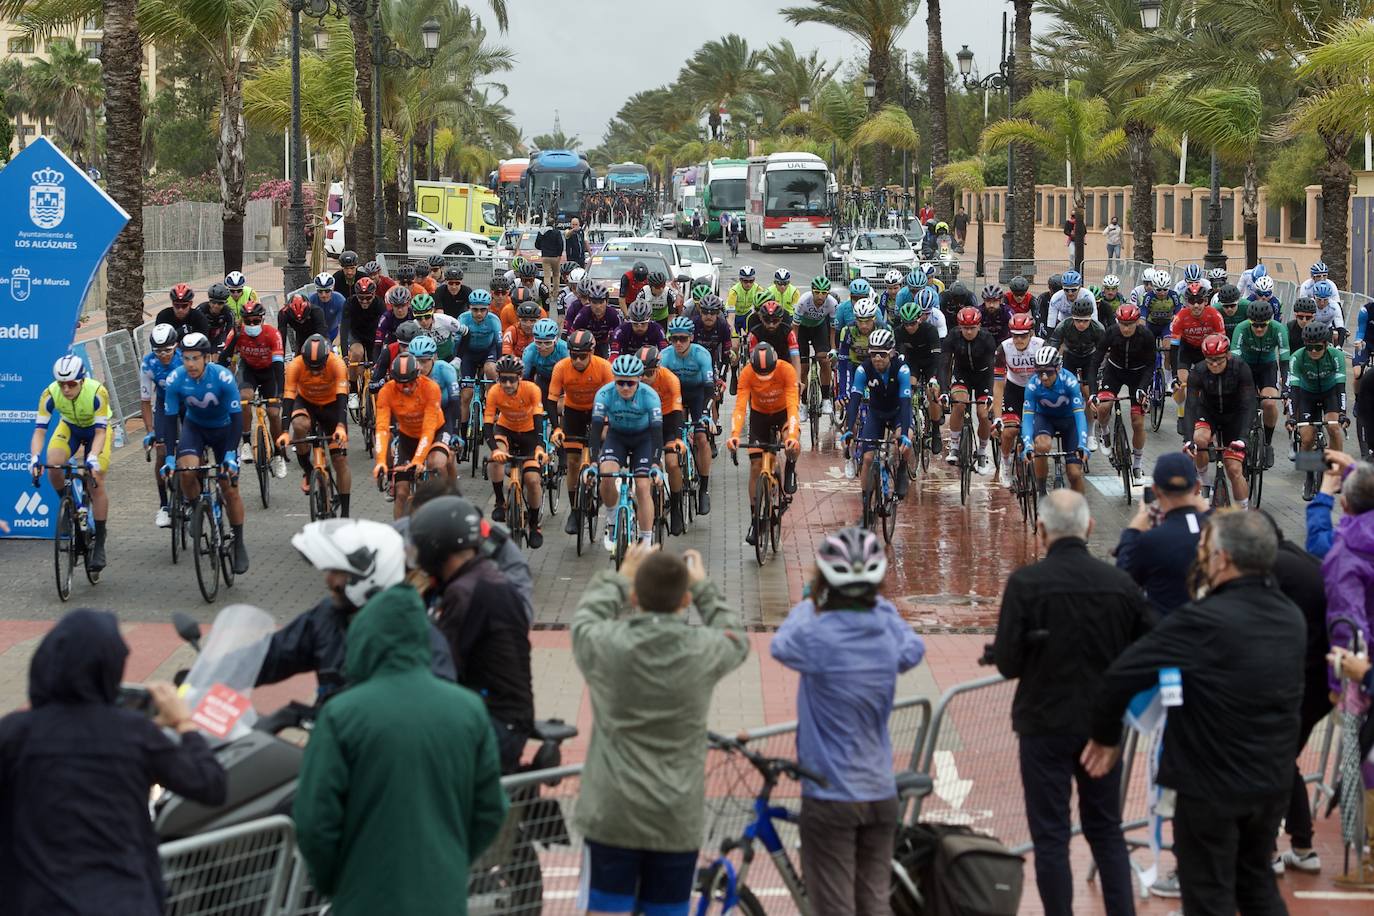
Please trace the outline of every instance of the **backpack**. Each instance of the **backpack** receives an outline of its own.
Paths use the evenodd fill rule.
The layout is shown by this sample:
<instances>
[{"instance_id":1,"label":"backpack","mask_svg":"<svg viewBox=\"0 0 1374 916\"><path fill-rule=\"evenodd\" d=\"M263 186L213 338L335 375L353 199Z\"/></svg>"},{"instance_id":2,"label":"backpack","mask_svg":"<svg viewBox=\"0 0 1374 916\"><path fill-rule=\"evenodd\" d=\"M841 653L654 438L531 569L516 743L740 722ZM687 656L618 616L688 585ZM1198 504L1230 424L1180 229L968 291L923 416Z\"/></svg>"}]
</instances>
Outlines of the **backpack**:
<instances>
[{"instance_id":1,"label":"backpack","mask_svg":"<svg viewBox=\"0 0 1374 916\"><path fill-rule=\"evenodd\" d=\"M1014 916L1018 911L1023 889L1023 857L1011 852L995 838L977 833L967 826L929 823L921 823L899 829L893 859L903 868L919 896L913 897L910 889L897 880L893 882L892 905L894 916Z\"/></svg>"}]
</instances>

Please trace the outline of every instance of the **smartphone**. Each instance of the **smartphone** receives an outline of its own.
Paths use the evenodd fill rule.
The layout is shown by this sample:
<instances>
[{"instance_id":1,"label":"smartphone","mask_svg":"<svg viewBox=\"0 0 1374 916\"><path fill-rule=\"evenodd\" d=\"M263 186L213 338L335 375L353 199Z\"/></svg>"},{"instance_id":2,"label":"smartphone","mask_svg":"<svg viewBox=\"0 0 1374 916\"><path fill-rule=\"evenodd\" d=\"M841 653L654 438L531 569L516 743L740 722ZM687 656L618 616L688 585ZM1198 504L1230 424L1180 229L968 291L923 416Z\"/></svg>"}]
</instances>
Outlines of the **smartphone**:
<instances>
[{"instance_id":1,"label":"smartphone","mask_svg":"<svg viewBox=\"0 0 1374 916\"><path fill-rule=\"evenodd\" d=\"M1143 503L1147 505L1153 504L1155 497L1154 491L1152 485L1146 485L1143 490Z\"/></svg>"},{"instance_id":2,"label":"smartphone","mask_svg":"<svg viewBox=\"0 0 1374 916\"><path fill-rule=\"evenodd\" d=\"M1323 452L1313 451L1301 451L1297 454L1295 463L1297 471L1305 473L1324 473L1327 467L1327 462Z\"/></svg>"},{"instance_id":3,"label":"smartphone","mask_svg":"<svg viewBox=\"0 0 1374 916\"><path fill-rule=\"evenodd\" d=\"M129 709L150 717L156 714L156 708L153 702L151 693L147 688L141 685L124 683L120 685L116 698L115 705L122 708Z\"/></svg>"}]
</instances>

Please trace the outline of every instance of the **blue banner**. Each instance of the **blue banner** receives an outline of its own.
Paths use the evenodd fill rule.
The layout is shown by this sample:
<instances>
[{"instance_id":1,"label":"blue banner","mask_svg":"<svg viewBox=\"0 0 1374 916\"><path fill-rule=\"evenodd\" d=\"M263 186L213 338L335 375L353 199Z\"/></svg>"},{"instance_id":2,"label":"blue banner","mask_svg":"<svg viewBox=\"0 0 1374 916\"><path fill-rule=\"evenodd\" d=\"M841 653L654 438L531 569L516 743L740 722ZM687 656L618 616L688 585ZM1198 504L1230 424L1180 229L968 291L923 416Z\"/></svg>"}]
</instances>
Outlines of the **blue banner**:
<instances>
[{"instance_id":1,"label":"blue banner","mask_svg":"<svg viewBox=\"0 0 1374 916\"><path fill-rule=\"evenodd\" d=\"M29 473L30 447L39 395L50 382L53 363L71 348L82 302L101 262L130 217L72 161L45 137L37 137L0 172L0 518L8 523L12 537L49 537L57 499L45 477L35 490Z\"/></svg>"}]
</instances>

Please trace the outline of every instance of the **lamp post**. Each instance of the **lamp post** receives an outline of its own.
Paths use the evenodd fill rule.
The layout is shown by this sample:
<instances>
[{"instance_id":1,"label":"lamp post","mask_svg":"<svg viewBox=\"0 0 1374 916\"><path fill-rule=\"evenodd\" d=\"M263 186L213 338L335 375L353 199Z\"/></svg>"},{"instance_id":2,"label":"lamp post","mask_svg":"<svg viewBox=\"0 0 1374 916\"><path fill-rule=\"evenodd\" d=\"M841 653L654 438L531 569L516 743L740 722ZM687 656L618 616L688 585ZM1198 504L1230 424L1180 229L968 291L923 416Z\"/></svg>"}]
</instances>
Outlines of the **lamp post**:
<instances>
[{"instance_id":1,"label":"lamp post","mask_svg":"<svg viewBox=\"0 0 1374 916\"><path fill-rule=\"evenodd\" d=\"M909 188L908 151L904 148L902 152L902 186L903 190L902 223L904 230L909 218L909 207L910 197L908 192ZM903 50L903 62L902 66L903 78L903 110L909 115L909 63L907 51ZM919 163L915 163L917 172L918 194L919 192Z\"/></svg>"},{"instance_id":2,"label":"lamp post","mask_svg":"<svg viewBox=\"0 0 1374 916\"><path fill-rule=\"evenodd\" d=\"M291 68L291 109L289 143L291 193L287 224L287 261L283 269L283 288L288 292L301 288L309 281L309 270L306 264L305 243L305 225L302 180L302 155L300 60L300 17L310 0L290 0L291 23L290 42Z\"/></svg>"},{"instance_id":3,"label":"lamp post","mask_svg":"<svg viewBox=\"0 0 1374 916\"><path fill-rule=\"evenodd\" d=\"M1008 54L1007 41L1007 17L1003 12L1001 57L997 71L979 79L971 76L974 54L965 43L956 55L963 88L968 89L976 87L985 90L991 89L1006 92L1007 104L1007 118L1012 116L1015 104L1014 67L1014 54ZM1007 187L1005 205L1003 209L1003 255L1004 265L1012 261L1015 249L1014 190L1015 144L1009 144L1007 150Z\"/></svg>"}]
</instances>

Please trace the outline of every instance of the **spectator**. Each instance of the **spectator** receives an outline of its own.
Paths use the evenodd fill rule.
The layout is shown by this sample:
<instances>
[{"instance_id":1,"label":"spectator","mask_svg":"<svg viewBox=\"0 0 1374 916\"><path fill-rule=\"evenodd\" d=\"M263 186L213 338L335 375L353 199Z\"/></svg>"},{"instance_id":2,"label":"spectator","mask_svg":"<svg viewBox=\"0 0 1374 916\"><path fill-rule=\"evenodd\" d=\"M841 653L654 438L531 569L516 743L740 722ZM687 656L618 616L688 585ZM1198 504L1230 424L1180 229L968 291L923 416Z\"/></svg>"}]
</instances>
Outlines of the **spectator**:
<instances>
[{"instance_id":1,"label":"spectator","mask_svg":"<svg viewBox=\"0 0 1374 916\"><path fill-rule=\"evenodd\" d=\"M1129 574L1144 591L1151 607L1157 615L1165 615L1188 600L1188 572L1196 554L1199 537L1205 522L1206 503L1201 499L1196 466L1191 457L1180 451L1165 453L1157 459L1153 471L1154 505L1141 500L1133 518L1121 535L1115 553L1117 566Z\"/></svg>"},{"instance_id":2,"label":"spectator","mask_svg":"<svg viewBox=\"0 0 1374 916\"><path fill-rule=\"evenodd\" d=\"M1086 541L1093 527L1086 499L1072 490L1058 489L1041 500L1036 535L1045 559L1014 572L1007 580L993 653L998 669L1005 677L1019 679L1012 709L1012 725L1019 738L1020 765L1028 821L1034 844L1037 887L1047 916L1072 916L1073 882L1069 856L1071 791L1077 785L1082 828L1101 874L1103 898L1108 915L1134 914L1132 871L1121 827L1119 762L1100 779L1090 778L1078 762L1092 732L1093 702L1101 687L1103 671L1147 629L1145 602L1130 576L1089 554Z\"/></svg>"},{"instance_id":3,"label":"spectator","mask_svg":"<svg viewBox=\"0 0 1374 916\"><path fill-rule=\"evenodd\" d=\"M1123 230L1117 217L1112 216L1108 225L1103 228L1102 232L1105 242L1108 261L1113 263L1120 258L1123 239ZM1112 268L1111 263L1107 267Z\"/></svg>"},{"instance_id":4,"label":"spectator","mask_svg":"<svg viewBox=\"0 0 1374 916\"><path fill-rule=\"evenodd\" d=\"M535 245L540 252L545 284L552 299L557 300L560 288L560 263L565 250L563 233L556 228L553 214L546 217L544 229L536 236Z\"/></svg>"},{"instance_id":5,"label":"spectator","mask_svg":"<svg viewBox=\"0 0 1374 916\"><path fill-rule=\"evenodd\" d=\"M629 550L619 572L599 571L580 600L572 624L573 654L590 692L595 727L589 744L575 820L587 843L584 882L587 910L599 913L684 912L690 900L703 824L707 714L715 684L745 661L749 643L717 586L707 579L699 553L687 550L681 558L638 544ZM694 603L705 626L690 626L683 612Z\"/></svg>"},{"instance_id":6,"label":"spectator","mask_svg":"<svg viewBox=\"0 0 1374 916\"><path fill-rule=\"evenodd\" d=\"M969 218L965 207L959 206L953 219L953 227L955 248L958 252L963 253L965 247Z\"/></svg>"},{"instance_id":7,"label":"spectator","mask_svg":"<svg viewBox=\"0 0 1374 916\"><path fill-rule=\"evenodd\" d=\"M1120 758L1121 718L1132 696L1159 683L1171 668L1182 678L1178 697L1162 696L1169 709L1157 782L1175 791L1173 833L1184 911L1191 916L1286 913L1271 867L1271 846L1291 792L1291 762L1298 735L1306 634L1301 611L1276 588L1272 575L1277 543L1271 523L1255 513L1239 511L1214 516L1200 539L1197 559L1201 575L1197 599L1180 607L1117 658L1105 674L1094 717L1092 740L1084 751L1083 764L1092 776L1105 775Z\"/></svg>"},{"instance_id":8,"label":"spectator","mask_svg":"<svg viewBox=\"0 0 1374 916\"><path fill-rule=\"evenodd\" d=\"M569 230L565 234L565 260L586 268L587 246L585 235L578 217L572 217Z\"/></svg>"},{"instance_id":9,"label":"spectator","mask_svg":"<svg viewBox=\"0 0 1374 916\"><path fill-rule=\"evenodd\" d=\"M443 496L430 500L412 516L409 532L417 566L434 579L429 593L434 619L449 642L460 684L473 690L483 699L497 737L503 774L517 771L524 747L534 728L534 704L528 619L518 592L493 561L482 553L484 523L480 512L470 501L456 496Z\"/></svg>"},{"instance_id":10,"label":"spectator","mask_svg":"<svg viewBox=\"0 0 1374 916\"><path fill-rule=\"evenodd\" d=\"M773 658L802 675L797 698L799 763L826 778L826 785L804 782L800 824L803 866L808 898L816 914L888 912L891 862L899 813L888 724L894 701L897 676L920 663L925 645L889 601L879 595L888 564L883 547L874 532L849 527L826 538L818 550L810 598L794 607L770 644Z\"/></svg>"},{"instance_id":11,"label":"spectator","mask_svg":"<svg viewBox=\"0 0 1374 916\"><path fill-rule=\"evenodd\" d=\"M201 805L223 805L227 792L227 776L190 720L190 712L171 683L153 682L147 686L158 717L115 706L129 651L112 613L80 608L63 616L41 641L29 666L29 710L14 712L0 720L0 884L4 912L16 916L104 913L157 916L163 912L164 892L157 842L148 811L151 787L158 784Z\"/></svg>"},{"instance_id":12,"label":"spectator","mask_svg":"<svg viewBox=\"0 0 1374 916\"><path fill-rule=\"evenodd\" d=\"M1374 465L1358 461L1347 453L1332 449L1326 449L1327 467L1321 482L1320 490L1308 505L1306 511L1306 549L1319 558L1324 558L1331 549L1336 533L1332 523L1332 514L1336 495L1340 495L1345 516L1341 524L1342 528L1356 526L1356 518L1374 508ZM1370 523L1359 523L1361 528Z\"/></svg>"},{"instance_id":13,"label":"spectator","mask_svg":"<svg viewBox=\"0 0 1374 916\"><path fill-rule=\"evenodd\" d=\"M472 691L435 678L429 671L430 654L423 601L409 584L398 584L404 569L404 544L397 533L375 540L373 581L359 581L365 604L350 625L346 659L351 685L322 707L305 752L294 808L298 844L317 889L331 898L331 912L343 916L384 913L464 912L470 866L496 836L509 804L501 787L496 739L481 701Z\"/></svg>"},{"instance_id":14,"label":"spectator","mask_svg":"<svg viewBox=\"0 0 1374 916\"><path fill-rule=\"evenodd\" d=\"M1078 259L1075 246L1076 238L1077 220L1076 213L1070 215L1063 225L1063 231L1066 237L1066 242L1068 250L1069 263L1077 269L1078 264Z\"/></svg>"},{"instance_id":15,"label":"spectator","mask_svg":"<svg viewBox=\"0 0 1374 916\"><path fill-rule=\"evenodd\" d=\"M1332 708L1326 675L1328 643L1326 631L1326 596L1320 561L1297 544L1285 538L1271 516L1262 512L1273 527L1278 541L1274 577L1279 589L1302 611L1306 625L1305 675L1298 741L1295 754L1300 755L1315 727L1325 718ZM1315 874L1321 870L1321 861L1313 846L1312 815L1302 773L1295 760L1292 786L1284 824L1292 848L1281 855L1275 855L1273 867L1276 874L1281 874L1288 868Z\"/></svg>"},{"instance_id":16,"label":"spectator","mask_svg":"<svg viewBox=\"0 0 1374 916\"><path fill-rule=\"evenodd\" d=\"M918 212L918 220L923 225L934 222L935 217L935 211L928 199Z\"/></svg>"}]
</instances>

